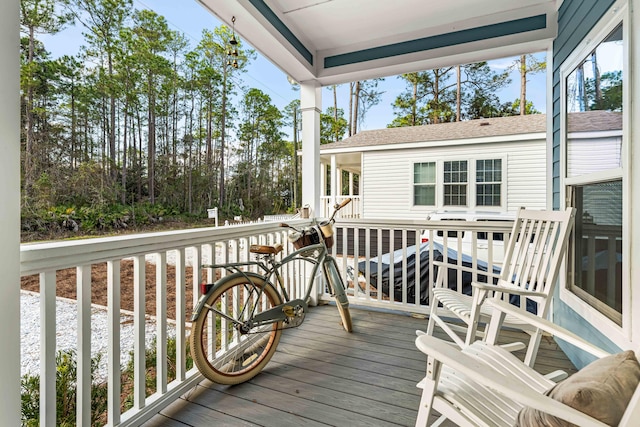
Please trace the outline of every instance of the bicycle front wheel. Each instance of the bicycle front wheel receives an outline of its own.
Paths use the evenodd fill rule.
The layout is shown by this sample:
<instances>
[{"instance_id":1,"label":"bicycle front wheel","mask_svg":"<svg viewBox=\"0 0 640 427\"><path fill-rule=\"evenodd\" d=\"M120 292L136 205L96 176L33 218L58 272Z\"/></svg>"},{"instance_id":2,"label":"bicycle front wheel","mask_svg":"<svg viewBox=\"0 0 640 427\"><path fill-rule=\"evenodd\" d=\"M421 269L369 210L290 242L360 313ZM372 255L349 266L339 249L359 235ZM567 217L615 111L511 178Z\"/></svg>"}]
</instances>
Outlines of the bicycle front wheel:
<instances>
[{"instance_id":1,"label":"bicycle front wheel","mask_svg":"<svg viewBox=\"0 0 640 427\"><path fill-rule=\"evenodd\" d=\"M334 296L335 300L341 319L343 328L348 332L352 332L353 328L352 324L352 320L349 309L349 302L344 287L343 281L339 273L335 259L331 258L325 262L325 277L328 279L331 290Z\"/></svg>"},{"instance_id":2,"label":"bicycle front wheel","mask_svg":"<svg viewBox=\"0 0 640 427\"><path fill-rule=\"evenodd\" d=\"M281 297L272 285L257 277L238 276L216 286L208 298L202 311L192 326L190 338L191 351L195 364L203 375L213 382L230 385L244 382L254 377L264 368L273 355L280 340L282 325L282 321L256 327L248 331L242 331L240 326L255 314L269 309L281 303Z\"/></svg>"}]
</instances>

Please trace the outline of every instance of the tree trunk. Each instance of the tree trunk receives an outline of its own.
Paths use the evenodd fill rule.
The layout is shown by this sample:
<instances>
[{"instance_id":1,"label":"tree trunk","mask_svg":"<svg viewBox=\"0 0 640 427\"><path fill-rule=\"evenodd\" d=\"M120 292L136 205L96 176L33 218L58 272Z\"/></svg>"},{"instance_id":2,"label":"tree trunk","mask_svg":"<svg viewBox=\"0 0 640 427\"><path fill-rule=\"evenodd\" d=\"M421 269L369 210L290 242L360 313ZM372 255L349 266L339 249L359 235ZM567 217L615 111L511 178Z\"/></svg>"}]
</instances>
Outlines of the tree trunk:
<instances>
[{"instance_id":1,"label":"tree trunk","mask_svg":"<svg viewBox=\"0 0 640 427\"><path fill-rule=\"evenodd\" d=\"M123 158L122 162L121 185L122 185L121 202L124 205L126 205L127 188L127 152L128 148L127 145L129 115L128 112L128 97L125 96L124 113L123 145Z\"/></svg>"},{"instance_id":2,"label":"tree trunk","mask_svg":"<svg viewBox=\"0 0 640 427\"><path fill-rule=\"evenodd\" d=\"M411 108L412 110L411 126L415 126L417 121L417 95L418 87L417 78L413 83L413 100Z\"/></svg>"},{"instance_id":3,"label":"tree trunk","mask_svg":"<svg viewBox=\"0 0 640 427\"><path fill-rule=\"evenodd\" d=\"M136 111L137 115L138 145L137 155L138 161L138 174L137 184L138 200L142 200L142 180L143 162L142 155L143 151L142 140L142 120L140 114L140 110L138 107Z\"/></svg>"},{"instance_id":4,"label":"tree trunk","mask_svg":"<svg viewBox=\"0 0 640 427\"><path fill-rule=\"evenodd\" d=\"M527 80L526 76L527 74L526 59L526 55L521 55L520 60L521 87L520 94L520 115L526 115L526 84Z\"/></svg>"},{"instance_id":5,"label":"tree trunk","mask_svg":"<svg viewBox=\"0 0 640 427\"><path fill-rule=\"evenodd\" d=\"M601 81L601 77L597 61L596 51L592 52L592 68L594 77L595 93L595 101L598 108L602 108L600 106L603 96L602 93Z\"/></svg>"},{"instance_id":6,"label":"tree trunk","mask_svg":"<svg viewBox=\"0 0 640 427\"><path fill-rule=\"evenodd\" d=\"M457 122L461 121L461 66L457 64L456 71L457 84L456 103L456 120Z\"/></svg>"},{"instance_id":7,"label":"tree trunk","mask_svg":"<svg viewBox=\"0 0 640 427\"><path fill-rule=\"evenodd\" d=\"M25 178L25 195L29 196L34 179L34 166L33 161L35 140L34 129L33 102L34 95L33 92L33 83L29 82L27 87L27 93L25 109L26 135L24 172ZM35 32L33 27L29 27L29 41L28 64L32 64L34 59L34 52Z\"/></svg>"},{"instance_id":8,"label":"tree trunk","mask_svg":"<svg viewBox=\"0 0 640 427\"><path fill-rule=\"evenodd\" d=\"M152 205L155 204L155 163L156 141L155 105L155 96L153 84L153 76L150 71L147 76L148 80L148 157L148 183L149 201Z\"/></svg>"},{"instance_id":9,"label":"tree trunk","mask_svg":"<svg viewBox=\"0 0 640 427\"><path fill-rule=\"evenodd\" d=\"M354 83L352 82L350 83L349 84L349 114L348 133L348 137L352 136L353 116L353 101Z\"/></svg>"},{"instance_id":10,"label":"tree trunk","mask_svg":"<svg viewBox=\"0 0 640 427\"><path fill-rule=\"evenodd\" d=\"M352 134L356 136L358 129L358 120L359 98L361 86L360 85L360 81L356 81L358 82L355 82L354 101L354 105L353 126L353 130Z\"/></svg>"},{"instance_id":11,"label":"tree trunk","mask_svg":"<svg viewBox=\"0 0 640 427\"><path fill-rule=\"evenodd\" d=\"M440 111L439 96L439 78L440 76L438 71L434 69L433 95L433 99L435 110L433 116L433 123L436 124L440 122L439 111Z\"/></svg>"},{"instance_id":12,"label":"tree trunk","mask_svg":"<svg viewBox=\"0 0 640 427\"><path fill-rule=\"evenodd\" d=\"M72 76L71 95L71 136L70 134L71 143L70 166L72 170L75 170L77 166L77 128L77 121L76 114L77 116L75 101L75 80Z\"/></svg>"},{"instance_id":13,"label":"tree trunk","mask_svg":"<svg viewBox=\"0 0 640 427\"><path fill-rule=\"evenodd\" d=\"M335 142L339 141L338 127L337 126L338 120L337 99L337 85L333 85L333 91L334 111L334 117L335 137Z\"/></svg>"},{"instance_id":14,"label":"tree trunk","mask_svg":"<svg viewBox=\"0 0 640 427\"><path fill-rule=\"evenodd\" d=\"M109 156L110 162L109 166L110 174L110 182L115 184L117 175L116 172L116 130L116 98L113 87L113 65L111 49L109 49L107 54L109 78L110 104L110 114L109 137Z\"/></svg>"},{"instance_id":15,"label":"tree trunk","mask_svg":"<svg viewBox=\"0 0 640 427\"><path fill-rule=\"evenodd\" d=\"M221 118L221 143L220 148L219 193L219 204L221 208L225 202L225 152L225 146L226 142L225 138L226 130L226 119L227 97L227 67L225 64L223 75L222 95Z\"/></svg>"}]
</instances>

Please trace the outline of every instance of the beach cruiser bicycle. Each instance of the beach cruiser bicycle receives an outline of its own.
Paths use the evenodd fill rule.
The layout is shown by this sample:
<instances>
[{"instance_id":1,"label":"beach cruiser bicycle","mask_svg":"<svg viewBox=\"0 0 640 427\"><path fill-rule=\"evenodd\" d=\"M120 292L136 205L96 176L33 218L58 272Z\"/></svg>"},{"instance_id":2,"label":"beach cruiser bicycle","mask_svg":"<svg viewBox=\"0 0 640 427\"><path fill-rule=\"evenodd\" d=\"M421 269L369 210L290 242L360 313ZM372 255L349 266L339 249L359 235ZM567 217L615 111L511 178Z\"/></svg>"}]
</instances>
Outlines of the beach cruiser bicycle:
<instances>
[{"instance_id":1,"label":"beach cruiser bicycle","mask_svg":"<svg viewBox=\"0 0 640 427\"><path fill-rule=\"evenodd\" d=\"M327 251L334 245L333 226L336 213L352 200L348 199L338 205L330 219L322 221L314 219L311 226L298 229L287 224L279 224L290 230L288 238L296 250L278 261L277 255L283 250L283 245L250 245L250 252L256 256L255 260L246 262L204 265L204 268L223 269L230 273L212 284L201 284L202 295L193 311L190 339L191 354L198 369L207 379L220 384L238 384L253 378L265 367L276 350L283 329L299 326L305 318L315 278L321 275L335 300L341 319L343 328L349 333L353 330L346 291L335 260ZM290 299L281 273L289 263L301 261L311 263L311 270L302 298Z\"/></svg>"}]
</instances>

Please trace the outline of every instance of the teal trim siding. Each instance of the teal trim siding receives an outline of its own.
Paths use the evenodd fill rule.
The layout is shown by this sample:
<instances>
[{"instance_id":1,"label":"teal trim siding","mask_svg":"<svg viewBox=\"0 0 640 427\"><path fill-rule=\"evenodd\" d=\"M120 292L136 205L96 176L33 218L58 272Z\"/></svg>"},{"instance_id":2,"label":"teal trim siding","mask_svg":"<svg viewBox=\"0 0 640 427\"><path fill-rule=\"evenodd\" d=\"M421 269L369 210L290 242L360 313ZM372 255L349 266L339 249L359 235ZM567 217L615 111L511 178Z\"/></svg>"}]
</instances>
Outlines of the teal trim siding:
<instances>
[{"instance_id":1,"label":"teal trim siding","mask_svg":"<svg viewBox=\"0 0 640 427\"><path fill-rule=\"evenodd\" d=\"M558 14L558 35L554 42L553 49L553 134L552 167L553 176L552 189L553 209L559 209L561 202L562 192L560 186L560 69L562 64L580 44L595 25L616 0L564 0ZM557 297L554 304L554 321L586 339L612 352L620 351L615 345L591 325L586 322L574 311L565 304ZM576 366L580 368L590 361L585 354L565 343L560 342L559 345Z\"/></svg>"},{"instance_id":2,"label":"teal trim siding","mask_svg":"<svg viewBox=\"0 0 640 427\"><path fill-rule=\"evenodd\" d=\"M313 56L312 54L277 16L263 0L248 0L270 23L302 56L310 65L313 65Z\"/></svg>"},{"instance_id":3,"label":"teal trim siding","mask_svg":"<svg viewBox=\"0 0 640 427\"><path fill-rule=\"evenodd\" d=\"M406 41L327 57L324 60L324 67L329 68L396 56L472 42L547 28L546 15L543 14L515 20L443 34L435 36Z\"/></svg>"}]
</instances>

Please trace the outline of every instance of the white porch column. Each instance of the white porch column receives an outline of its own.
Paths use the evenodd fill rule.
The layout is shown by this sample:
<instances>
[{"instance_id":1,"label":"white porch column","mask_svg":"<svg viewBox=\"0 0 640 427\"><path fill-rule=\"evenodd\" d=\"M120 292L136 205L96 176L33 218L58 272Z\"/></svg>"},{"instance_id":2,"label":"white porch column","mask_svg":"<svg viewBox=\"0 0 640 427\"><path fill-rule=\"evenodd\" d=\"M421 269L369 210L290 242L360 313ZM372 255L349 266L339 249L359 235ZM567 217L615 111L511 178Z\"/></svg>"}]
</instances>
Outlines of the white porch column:
<instances>
[{"instance_id":1,"label":"white porch column","mask_svg":"<svg viewBox=\"0 0 640 427\"><path fill-rule=\"evenodd\" d=\"M353 186L354 182L353 177L353 172L349 172L349 196L355 195L354 194L353 190L354 190Z\"/></svg>"},{"instance_id":2,"label":"white porch column","mask_svg":"<svg viewBox=\"0 0 640 427\"><path fill-rule=\"evenodd\" d=\"M0 228L0 268L3 278L0 288L0 339L3 349L0 353L0 378L2 378L3 392L0 401L0 426L20 426L20 298L19 294L20 284L20 132L19 77L20 69L19 34L19 1L0 1L0 56L2 60L0 67L0 183Z\"/></svg>"},{"instance_id":3,"label":"white porch column","mask_svg":"<svg viewBox=\"0 0 640 427\"><path fill-rule=\"evenodd\" d=\"M314 216L322 215L320 204L320 157L319 153L320 137L320 115L322 102L321 93L321 87L313 82L300 83L301 108L302 120L302 160L301 164L302 168L302 192L301 199L302 201L301 206L309 205Z\"/></svg>"},{"instance_id":4,"label":"white porch column","mask_svg":"<svg viewBox=\"0 0 640 427\"><path fill-rule=\"evenodd\" d=\"M337 190L338 186L338 172L337 165L336 156L334 153L331 157L330 172L331 172L330 179L330 201L329 203L330 207L330 211L332 211L332 207L336 204L336 197L339 195Z\"/></svg>"}]
</instances>

